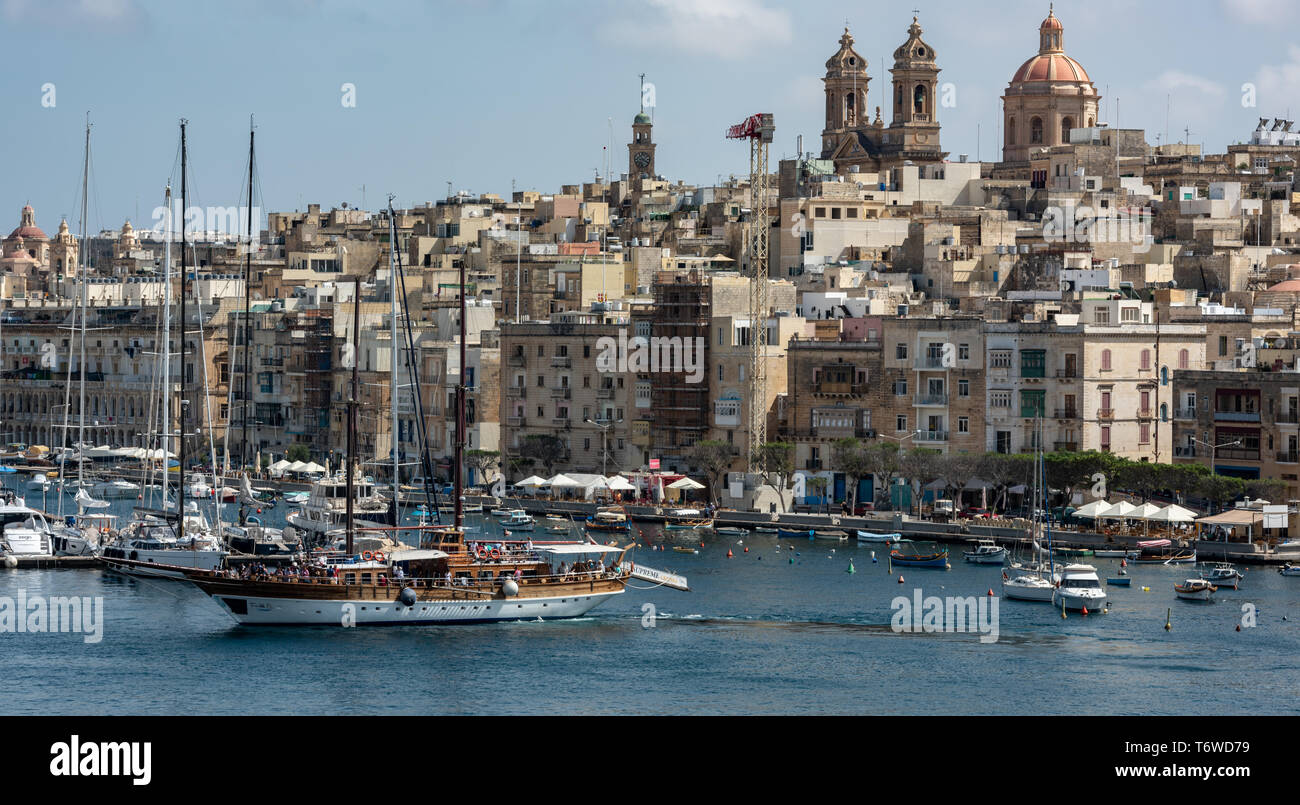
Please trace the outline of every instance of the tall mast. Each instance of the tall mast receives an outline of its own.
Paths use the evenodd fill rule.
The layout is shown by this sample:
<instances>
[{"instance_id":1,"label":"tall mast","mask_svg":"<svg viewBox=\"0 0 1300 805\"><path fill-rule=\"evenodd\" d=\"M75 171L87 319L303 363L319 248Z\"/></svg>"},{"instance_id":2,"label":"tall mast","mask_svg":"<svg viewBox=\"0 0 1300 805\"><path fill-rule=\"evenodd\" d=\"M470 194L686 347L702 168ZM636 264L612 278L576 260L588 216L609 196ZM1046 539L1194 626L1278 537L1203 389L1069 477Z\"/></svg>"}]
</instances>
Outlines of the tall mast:
<instances>
[{"instance_id":1,"label":"tall mast","mask_svg":"<svg viewBox=\"0 0 1300 805\"><path fill-rule=\"evenodd\" d=\"M187 244L186 221L186 210L188 198L187 185L187 148L186 131L187 121L183 118L180 122L181 140L181 239L179 319L180 393L179 403L178 460L177 539L182 541L184 537L186 449L185 448L186 404L185 394L186 316Z\"/></svg>"},{"instance_id":2,"label":"tall mast","mask_svg":"<svg viewBox=\"0 0 1300 805\"><path fill-rule=\"evenodd\" d=\"M84 457L83 452L85 440L86 390L86 322L88 302L87 280L88 276L87 256L88 250L86 242L88 230L87 207L90 135L90 125L87 114L83 171L83 180L81 214L81 229L82 245L79 251L81 259L79 296L80 358L79 400L80 412L79 418L78 477L79 481L84 481L82 470Z\"/></svg>"},{"instance_id":3,"label":"tall mast","mask_svg":"<svg viewBox=\"0 0 1300 805\"><path fill-rule=\"evenodd\" d=\"M353 482L356 442L356 425L359 390L358 366L359 362L359 299L361 287L361 276L354 277L354 296L352 329L353 359L350 396L347 415L346 493L346 554L351 555L354 550L354 503ZM396 486L393 493L396 497Z\"/></svg>"},{"instance_id":4,"label":"tall mast","mask_svg":"<svg viewBox=\"0 0 1300 805\"><path fill-rule=\"evenodd\" d=\"M167 487L169 478L171 415L171 368L170 364L171 348L171 303L170 299L171 281L172 197L171 184L167 184L165 194L165 213L166 229L164 238L163 313L161 348L162 361L161 372L161 382L162 394L161 405L162 461L163 467L161 508L165 512L168 505Z\"/></svg>"},{"instance_id":5,"label":"tall mast","mask_svg":"<svg viewBox=\"0 0 1300 805\"><path fill-rule=\"evenodd\" d=\"M391 442L393 506L396 512L398 504L398 490L400 475L398 444L398 391L397 372L399 351L397 338L398 292L396 264L397 228L390 195L389 204L390 244L390 257L389 261L391 301L390 322L390 335L391 355L390 376Z\"/></svg>"},{"instance_id":6,"label":"tall mast","mask_svg":"<svg viewBox=\"0 0 1300 805\"><path fill-rule=\"evenodd\" d=\"M463 523L463 465L465 442L466 373L467 369L466 330L466 265L463 259L460 264L459 275L460 308L459 337L459 357L460 363L458 384L456 392L456 437L454 463L454 493L455 497L454 510L454 526L459 532Z\"/></svg>"},{"instance_id":7,"label":"tall mast","mask_svg":"<svg viewBox=\"0 0 1300 805\"><path fill-rule=\"evenodd\" d=\"M243 395L241 444L243 448L241 458L244 467L250 467L248 424L251 402L251 342L251 261L254 238L253 226L254 162L255 155L253 118L250 114L248 193L248 208L247 217L249 241L245 264L244 279L245 286L243 320Z\"/></svg>"}]
</instances>

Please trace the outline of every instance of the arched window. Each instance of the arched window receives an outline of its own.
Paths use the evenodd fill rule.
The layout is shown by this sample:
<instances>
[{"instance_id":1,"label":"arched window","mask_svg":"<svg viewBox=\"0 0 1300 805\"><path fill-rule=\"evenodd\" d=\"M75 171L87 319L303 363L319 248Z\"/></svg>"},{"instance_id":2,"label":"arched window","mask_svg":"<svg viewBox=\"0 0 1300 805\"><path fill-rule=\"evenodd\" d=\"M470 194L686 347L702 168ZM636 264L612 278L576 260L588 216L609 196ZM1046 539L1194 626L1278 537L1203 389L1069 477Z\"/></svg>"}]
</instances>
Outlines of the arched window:
<instances>
[{"instance_id":1,"label":"arched window","mask_svg":"<svg viewBox=\"0 0 1300 805\"><path fill-rule=\"evenodd\" d=\"M1161 368L1161 385L1168 385L1169 381L1169 369L1166 365Z\"/></svg>"},{"instance_id":2,"label":"arched window","mask_svg":"<svg viewBox=\"0 0 1300 805\"><path fill-rule=\"evenodd\" d=\"M1061 138L1060 142L1063 144L1068 144L1070 140L1070 131L1074 126L1073 118L1068 116L1067 116L1062 119L1061 126Z\"/></svg>"},{"instance_id":3,"label":"arched window","mask_svg":"<svg viewBox=\"0 0 1300 805\"><path fill-rule=\"evenodd\" d=\"M899 86L896 92L896 110L901 112L903 108L903 88Z\"/></svg>"},{"instance_id":4,"label":"arched window","mask_svg":"<svg viewBox=\"0 0 1300 805\"><path fill-rule=\"evenodd\" d=\"M1160 408L1160 418L1163 423L1168 421L1168 403L1161 403Z\"/></svg>"},{"instance_id":5,"label":"arched window","mask_svg":"<svg viewBox=\"0 0 1300 805\"><path fill-rule=\"evenodd\" d=\"M1008 119L1006 136L1008 145L1014 145L1016 141L1015 137L1016 125L1016 119L1012 117Z\"/></svg>"},{"instance_id":6,"label":"arched window","mask_svg":"<svg viewBox=\"0 0 1300 805\"><path fill-rule=\"evenodd\" d=\"M1108 371L1112 369L1112 361L1111 350L1107 349L1102 351L1101 358L1101 367L1103 371Z\"/></svg>"},{"instance_id":7,"label":"arched window","mask_svg":"<svg viewBox=\"0 0 1300 805\"><path fill-rule=\"evenodd\" d=\"M1188 370L1190 367L1190 357L1188 349L1185 348L1180 350L1179 355L1179 364L1178 366L1179 370Z\"/></svg>"},{"instance_id":8,"label":"arched window","mask_svg":"<svg viewBox=\"0 0 1300 805\"><path fill-rule=\"evenodd\" d=\"M915 88L914 95L914 113L919 114L925 114L927 111L927 93L925 85L919 85Z\"/></svg>"},{"instance_id":9,"label":"arched window","mask_svg":"<svg viewBox=\"0 0 1300 805\"><path fill-rule=\"evenodd\" d=\"M1030 124L1031 128L1031 135L1030 140L1031 144L1039 144L1043 142L1043 122L1041 118L1037 117L1033 117Z\"/></svg>"},{"instance_id":10,"label":"arched window","mask_svg":"<svg viewBox=\"0 0 1300 805\"><path fill-rule=\"evenodd\" d=\"M856 110L855 95L851 93L845 96L845 119L848 124L852 125L856 123Z\"/></svg>"}]
</instances>

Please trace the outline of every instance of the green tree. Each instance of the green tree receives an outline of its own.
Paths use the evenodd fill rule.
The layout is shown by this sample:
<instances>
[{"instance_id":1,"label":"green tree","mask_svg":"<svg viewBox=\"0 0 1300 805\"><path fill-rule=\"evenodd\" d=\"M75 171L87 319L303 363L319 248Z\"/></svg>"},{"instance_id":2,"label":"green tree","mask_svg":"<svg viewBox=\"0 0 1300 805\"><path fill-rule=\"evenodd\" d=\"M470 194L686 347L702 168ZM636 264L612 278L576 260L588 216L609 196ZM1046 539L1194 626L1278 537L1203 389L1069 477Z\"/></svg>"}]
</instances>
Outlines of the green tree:
<instances>
[{"instance_id":1,"label":"green tree","mask_svg":"<svg viewBox=\"0 0 1300 805\"><path fill-rule=\"evenodd\" d=\"M859 440L850 437L838 440L832 445L830 456L830 469L835 472L844 474L846 478L850 511L856 510L858 489L861 479L870 475L872 471L867 452L870 448L864 446Z\"/></svg>"},{"instance_id":2,"label":"green tree","mask_svg":"<svg viewBox=\"0 0 1300 805\"><path fill-rule=\"evenodd\" d=\"M710 498L715 506L720 504L725 475L730 469L737 454L735 446L718 440L705 440L694 444L688 454L688 461L708 478Z\"/></svg>"},{"instance_id":3,"label":"green tree","mask_svg":"<svg viewBox=\"0 0 1300 805\"><path fill-rule=\"evenodd\" d=\"M491 472L500 464L501 456L499 452L474 449L466 452L465 457L466 465L474 470L479 484L485 487L496 473Z\"/></svg>"},{"instance_id":4,"label":"green tree","mask_svg":"<svg viewBox=\"0 0 1300 805\"><path fill-rule=\"evenodd\" d=\"M564 443L559 437L548 434L535 434L526 436L523 443L520 447L520 453L522 457L534 460L542 465L548 477L552 477L556 466L562 458L565 451Z\"/></svg>"},{"instance_id":5,"label":"green tree","mask_svg":"<svg viewBox=\"0 0 1300 805\"><path fill-rule=\"evenodd\" d=\"M301 461L307 463L310 459L310 450L307 444L296 443L290 445L286 453L286 460L293 462Z\"/></svg>"},{"instance_id":6,"label":"green tree","mask_svg":"<svg viewBox=\"0 0 1300 805\"><path fill-rule=\"evenodd\" d=\"M899 445L894 442L878 442L863 449L862 454L863 461L869 475L876 479L875 492L876 502L880 502L882 491L887 502L889 491L894 479L899 476Z\"/></svg>"},{"instance_id":7,"label":"green tree","mask_svg":"<svg viewBox=\"0 0 1300 805\"><path fill-rule=\"evenodd\" d=\"M826 477L822 476L811 476L806 479L805 483L806 493L810 496L817 497L822 499L823 511L826 504L825 497L825 493L828 486L828 481Z\"/></svg>"},{"instance_id":8,"label":"green tree","mask_svg":"<svg viewBox=\"0 0 1300 805\"><path fill-rule=\"evenodd\" d=\"M782 511L786 511L783 494L788 485L788 481L794 470L794 445L783 442L768 442L757 448L753 457L753 470L760 478L763 484L769 486L777 493L781 503Z\"/></svg>"}]
</instances>

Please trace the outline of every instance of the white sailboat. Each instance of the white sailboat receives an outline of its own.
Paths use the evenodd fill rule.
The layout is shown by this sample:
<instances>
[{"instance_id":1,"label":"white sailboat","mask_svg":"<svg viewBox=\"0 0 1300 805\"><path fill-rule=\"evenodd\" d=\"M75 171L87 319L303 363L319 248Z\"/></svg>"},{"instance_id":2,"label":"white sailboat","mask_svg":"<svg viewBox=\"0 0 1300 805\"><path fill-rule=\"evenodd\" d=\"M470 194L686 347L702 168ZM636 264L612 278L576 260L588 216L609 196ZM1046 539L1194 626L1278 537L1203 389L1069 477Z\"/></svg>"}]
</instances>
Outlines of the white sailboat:
<instances>
[{"instance_id":1,"label":"white sailboat","mask_svg":"<svg viewBox=\"0 0 1300 805\"><path fill-rule=\"evenodd\" d=\"M1041 550L1039 535L1044 526L1042 514L1046 511L1045 501L1046 497L1045 472L1042 451L1042 423L1041 418L1038 423L1039 440L1035 450L1032 514L1030 536L1035 555L1035 561L1029 565L1012 565L1010 571L1003 571L1002 594L1009 599L1037 602L1052 602L1056 588L1052 575L1050 540L1050 524L1046 526L1049 544L1048 552L1049 562L1045 567L1040 558ZM1049 576L1043 576L1045 570Z\"/></svg>"}]
</instances>

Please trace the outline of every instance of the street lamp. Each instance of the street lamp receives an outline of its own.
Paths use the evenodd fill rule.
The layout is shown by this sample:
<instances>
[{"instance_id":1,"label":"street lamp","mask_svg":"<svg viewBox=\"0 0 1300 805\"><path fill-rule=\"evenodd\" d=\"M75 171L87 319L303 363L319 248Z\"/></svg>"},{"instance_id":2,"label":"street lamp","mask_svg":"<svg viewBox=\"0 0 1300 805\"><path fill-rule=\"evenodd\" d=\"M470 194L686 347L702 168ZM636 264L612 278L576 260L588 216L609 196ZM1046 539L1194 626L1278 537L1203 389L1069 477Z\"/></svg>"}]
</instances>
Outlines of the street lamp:
<instances>
[{"instance_id":1,"label":"street lamp","mask_svg":"<svg viewBox=\"0 0 1300 805\"><path fill-rule=\"evenodd\" d=\"M1241 440L1215 445L1209 442L1204 441L1191 437L1191 442L1206 446L1211 449L1211 469L1212 475L1218 475L1215 466L1217 449L1227 447L1238 446L1242 444Z\"/></svg>"},{"instance_id":2,"label":"street lamp","mask_svg":"<svg viewBox=\"0 0 1300 805\"><path fill-rule=\"evenodd\" d=\"M600 428L602 435L602 477L607 476L607 461L608 457L607 440L608 432L614 425L623 423L622 419L608 421L597 421L585 417L584 422Z\"/></svg>"}]
</instances>

